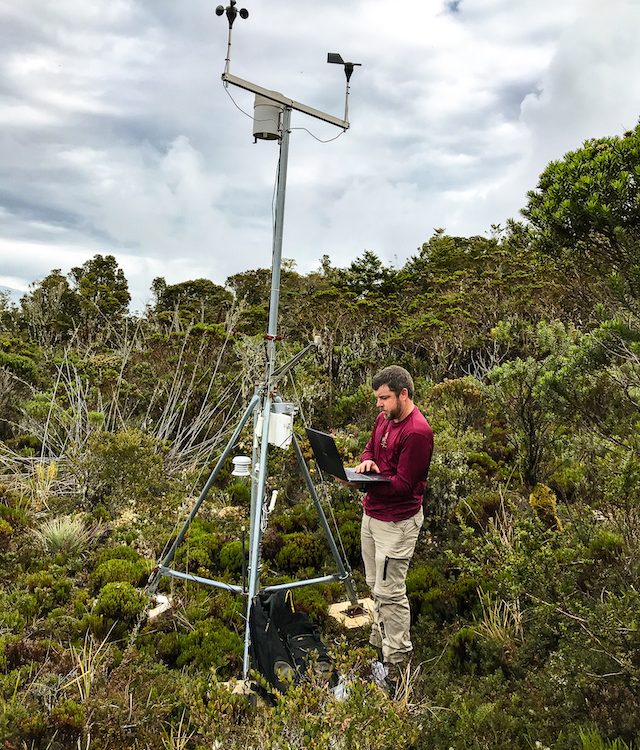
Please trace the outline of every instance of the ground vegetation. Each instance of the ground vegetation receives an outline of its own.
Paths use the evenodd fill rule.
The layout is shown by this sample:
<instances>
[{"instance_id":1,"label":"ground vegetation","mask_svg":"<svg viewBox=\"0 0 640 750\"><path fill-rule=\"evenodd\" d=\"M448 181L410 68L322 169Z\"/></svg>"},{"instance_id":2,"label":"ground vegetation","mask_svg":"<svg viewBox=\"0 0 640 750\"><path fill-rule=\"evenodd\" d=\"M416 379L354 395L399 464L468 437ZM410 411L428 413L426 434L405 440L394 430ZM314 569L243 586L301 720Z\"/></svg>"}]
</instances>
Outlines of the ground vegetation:
<instances>
[{"instance_id":1,"label":"ground vegetation","mask_svg":"<svg viewBox=\"0 0 640 750\"><path fill-rule=\"evenodd\" d=\"M299 274L291 260L282 267L280 361L284 362L318 335L320 343L281 385L281 396L299 404L298 422L333 431L346 461L354 461L364 446L375 411L369 385L372 374L384 364L399 363L415 374L418 404L435 428L436 444L426 499L427 516L407 583L415 648L412 665L393 690L382 690L372 678L367 630L344 631L326 615L329 604L345 597L340 584L298 589L294 601L320 627L341 679L338 696L311 669L305 680L265 703L230 693L227 683L241 673L244 625L242 597L164 578L159 589L174 602L166 616L150 622L145 582L196 500L264 367L270 279L268 269L251 269L230 278L223 287L203 278L172 285L155 278L152 302L142 314L130 314L128 283L113 255L98 255L65 274L58 268L32 286L17 305L0 296L0 745L8 750L270 748L274 750L498 749L621 750L640 747L640 284L640 125L620 137L593 139L546 168L518 220L475 237L454 237L439 228L401 267L387 265L371 250L341 269L325 254L314 272ZM268 488L280 491L263 538L263 580L270 583L320 575L332 569L330 554L291 451L271 451ZM249 519L249 489L225 467L177 552L173 565L186 572L236 583L244 569L242 536ZM359 496L335 482L320 489L361 593L366 594L359 551ZM237 452L250 453L250 429L241 434Z\"/></svg>"}]
</instances>

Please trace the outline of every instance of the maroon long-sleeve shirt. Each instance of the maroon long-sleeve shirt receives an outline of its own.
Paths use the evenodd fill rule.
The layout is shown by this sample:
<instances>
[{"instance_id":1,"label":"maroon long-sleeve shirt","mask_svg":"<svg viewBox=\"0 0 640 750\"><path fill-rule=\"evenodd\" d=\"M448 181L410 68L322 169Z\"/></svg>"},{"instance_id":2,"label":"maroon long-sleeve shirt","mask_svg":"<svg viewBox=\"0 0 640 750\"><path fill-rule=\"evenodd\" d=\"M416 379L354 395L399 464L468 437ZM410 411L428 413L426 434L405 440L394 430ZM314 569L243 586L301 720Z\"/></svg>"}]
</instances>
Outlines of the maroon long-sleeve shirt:
<instances>
[{"instance_id":1,"label":"maroon long-sleeve shirt","mask_svg":"<svg viewBox=\"0 0 640 750\"><path fill-rule=\"evenodd\" d=\"M362 461L369 460L375 461L382 475L391 479L391 482L372 486L363 499L363 506L365 514L382 521L398 521L413 517L421 508L427 475L433 450L433 432L427 420L415 406L409 416L397 423L392 420L387 420L382 413L378 415L369 440L362 455Z\"/></svg>"}]
</instances>

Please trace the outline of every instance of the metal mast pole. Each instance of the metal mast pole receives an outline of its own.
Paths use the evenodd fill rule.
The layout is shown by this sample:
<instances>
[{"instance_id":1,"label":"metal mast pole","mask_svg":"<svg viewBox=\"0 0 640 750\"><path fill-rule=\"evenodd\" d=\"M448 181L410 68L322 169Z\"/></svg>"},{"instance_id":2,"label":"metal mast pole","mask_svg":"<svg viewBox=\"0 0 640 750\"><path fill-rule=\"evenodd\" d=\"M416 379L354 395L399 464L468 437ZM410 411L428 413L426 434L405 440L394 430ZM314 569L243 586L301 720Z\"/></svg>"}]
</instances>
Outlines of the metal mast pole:
<instances>
[{"instance_id":1,"label":"metal mast pole","mask_svg":"<svg viewBox=\"0 0 640 750\"><path fill-rule=\"evenodd\" d=\"M250 613L254 598L259 589L260 559L260 544L262 532L263 515L267 504L265 495L268 464L268 443L272 395L272 378L275 368L278 313L280 290L281 264L288 157L291 108L285 106L282 112L280 145L273 241L271 292L267 336L267 362L268 372L262 404L262 433L260 441L259 467L249 544L248 589L245 630L243 666L243 678L247 680L249 671Z\"/></svg>"}]
</instances>

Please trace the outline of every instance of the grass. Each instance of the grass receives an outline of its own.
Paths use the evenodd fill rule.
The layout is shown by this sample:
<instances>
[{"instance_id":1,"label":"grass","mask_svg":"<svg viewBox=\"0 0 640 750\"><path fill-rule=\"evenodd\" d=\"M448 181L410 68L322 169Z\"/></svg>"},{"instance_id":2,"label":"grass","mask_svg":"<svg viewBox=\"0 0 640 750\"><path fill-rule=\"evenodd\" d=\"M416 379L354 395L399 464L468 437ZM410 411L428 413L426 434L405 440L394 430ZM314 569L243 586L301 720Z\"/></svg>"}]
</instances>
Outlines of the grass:
<instances>
[{"instance_id":1,"label":"grass","mask_svg":"<svg viewBox=\"0 0 640 750\"><path fill-rule=\"evenodd\" d=\"M34 533L38 544L47 552L54 555L59 554L71 555L81 553L95 536L95 529L87 525L80 515L72 516L62 516L44 521Z\"/></svg>"}]
</instances>

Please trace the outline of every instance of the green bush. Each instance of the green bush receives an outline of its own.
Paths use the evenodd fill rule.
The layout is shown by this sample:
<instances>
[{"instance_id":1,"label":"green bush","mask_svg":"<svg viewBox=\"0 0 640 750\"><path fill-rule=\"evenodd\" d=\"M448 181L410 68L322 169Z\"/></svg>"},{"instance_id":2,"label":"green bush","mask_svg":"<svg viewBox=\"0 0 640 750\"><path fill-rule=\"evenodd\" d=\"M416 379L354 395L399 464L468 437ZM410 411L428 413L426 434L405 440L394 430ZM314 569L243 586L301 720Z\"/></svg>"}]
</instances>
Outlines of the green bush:
<instances>
[{"instance_id":1,"label":"green bush","mask_svg":"<svg viewBox=\"0 0 640 750\"><path fill-rule=\"evenodd\" d=\"M222 546L219 556L219 563L221 568L226 571L236 573L241 572L243 564L243 546L241 541L236 540L228 542Z\"/></svg>"},{"instance_id":2,"label":"green bush","mask_svg":"<svg viewBox=\"0 0 640 750\"><path fill-rule=\"evenodd\" d=\"M73 585L73 580L65 576L55 575L48 571L38 571L27 576L25 580L28 591L34 595L38 604L40 614L48 611L69 601Z\"/></svg>"},{"instance_id":3,"label":"green bush","mask_svg":"<svg viewBox=\"0 0 640 750\"><path fill-rule=\"evenodd\" d=\"M117 559L120 560L126 560L136 564L143 559L139 552L133 547L122 544L111 547L106 547L100 550L96 559L97 564L103 563L109 560Z\"/></svg>"},{"instance_id":4,"label":"green bush","mask_svg":"<svg viewBox=\"0 0 640 750\"><path fill-rule=\"evenodd\" d=\"M6 551L8 547L14 532L13 527L9 523L9 522L2 518L0 518L0 552Z\"/></svg>"},{"instance_id":5,"label":"green bush","mask_svg":"<svg viewBox=\"0 0 640 750\"><path fill-rule=\"evenodd\" d=\"M110 510L112 514L116 514L128 506L151 507L153 502L157 510L158 497L167 489L163 457L163 446L147 434L139 430L131 428L118 433L99 432L91 435L87 442L87 456L84 467L87 490L86 495L92 507L102 504Z\"/></svg>"},{"instance_id":6,"label":"green bush","mask_svg":"<svg viewBox=\"0 0 640 750\"><path fill-rule=\"evenodd\" d=\"M41 747L40 742L45 737L47 730L47 721L40 708L30 701L20 702L19 701L7 702L0 713L0 740L5 748L22 747Z\"/></svg>"},{"instance_id":7,"label":"green bush","mask_svg":"<svg viewBox=\"0 0 640 750\"><path fill-rule=\"evenodd\" d=\"M212 667L230 677L241 667L244 644L240 636L215 619L207 619L196 622L191 632L185 633L173 631L160 634L154 639L155 654L169 666L180 668L190 665L199 670L207 670Z\"/></svg>"},{"instance_id":8,"label":"green bush","mask_svg":"<svg viewBox=\"0 0 640 750\"><path fill-rule=\"evenodd\" d=\"M326 553L325 547L316 536L302 532L298 532L283 536L283 546L276 555L276 563L280 569L287 573L294 573L307 567L317 570L321 565Z\"/></svg>"},{"instance_id":9,"label":"green bush","mask_svg":"<svg viewBox=\"0 0 640 750\"><path fill-rule=\"evenodd\" d=\"M177 549L175 559L177 565L194 573L205 575L214 573L217 569L219 553L224 541L223 535L214 530L212 523L196 518L191 525L184 541Z\"/></svg>"},{"instance_id":10,"label":"green bush","mask_svg":"<svg viewBox=\"0 0 640 750\"><path fill-rule=\"evenodd\" d=\"M146 595L141 591L136 590L129 582L112 582L106 584L99 592L94 610L95 614L104 616L113 619L121 619L127 621L133 620L144 610L147 600Z\"/></svg>"},{"instance_id":11,"label":"green bush","mask_svg":"<svg viewBox=\"0 0 640 750\"><path fill-rule=\"evenodd\" d=\"M503 650L501 644L480 636L473 627L463 627L453 634L448 641L446 655L448 664L453 671L468 674L487 674L493 672L503 665Z\"/></svg>"},{"instance_id":12,"label":"green bush","mask_svg":"<svg viewBox=\"0 0 640 750\"><path fill-rule=\"evenodd\" d=\"M29 524L28 514L22 506L20 496L5 486L0 483L0 518L6 521L15 529L21 529L25 527Z\"/></svg>"},{"instance_id":13,"label":"green bush","mask_svg":"<svg viewBox=\"0 0 640 750\"><path fill-rule=\"evenodd\" d=\"M317 511L313 505L308 503L299 503L283 512L273 516L270 520L270 527L284 534L303 531L315 531L318 527L318 516Z\"/></svg>"},{"instance_id":14,"label":"green bush","mask_svg":"<svg viewBox=\"0 0 640 750\"><path fill-rule=\"evenodd\" d=\"M622 552L624 548L624 540L622 536L606 529L599 529L589 542L588 549L589 557L595 560L599 560L611 562L615 560Z\"/></svg>"},{"instance_id":15,"label":"green bush","mask_svg":"<svg viewBox=\"0 0 640 750\"><path fill-rule=\"evenodd\" d=\"M329 601L328 596L331 594L326 586L317 586L307 586L296 589L294 593L294 605L296 610L308 614L311 619L318 623L325 623L327 619L327 612ZM344 595L344 589L342 591Z\"/></svg>"},{"instance_id":16,"label":"green bush","mask_svg":"<svg viewBox=\"0 0 640 750\"><path fill-rule=\"evenodd\" d=\"M93 572L91 578L94 588L98 589L111 582L127 582L134 586L142 585L147 579L151 569L151 565L145 561L141 559L135 562L125 559L114 558L106 560L98 565Z\"/></svg>"},{"instance_id":17,"label":"green bush","mask_svg":"<svg viewBox=\"0 0 640 750\"><path fill-rule=\"evenodd\" d=\"M229 486L227 491L230 502L234 505L245 506L249 506L251 495L251 491L250 487L247 483L240 481L235 481Z\"/></svg>"},{"instance_id":18,"label":"green bush","mask_svg":"<svg viewBox=\"0 0 640 750\"><path fill-rule=\"evenodd\" d=\"M50 720L53 727L64 737L73 738L81 734L84 728L85 722L85 716L83 707L75 701L70 699L66 699L55 705L51 711Z\"/></svg>"}]
</instances>

